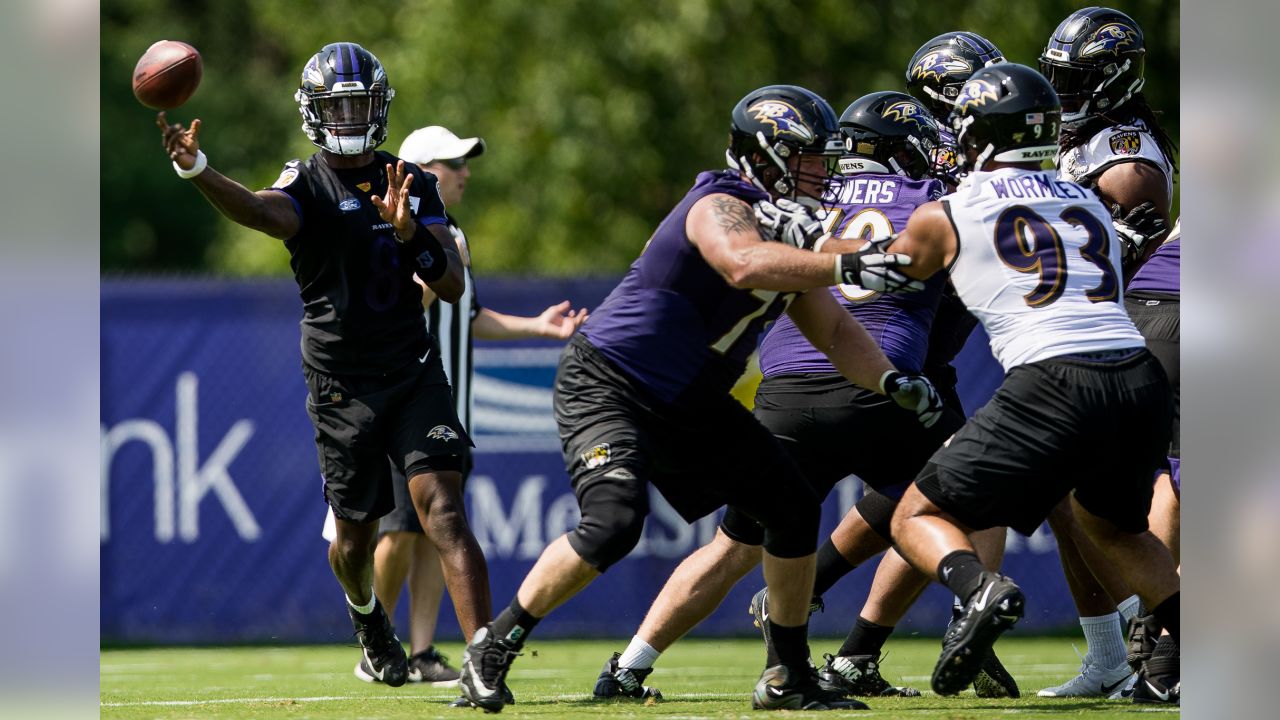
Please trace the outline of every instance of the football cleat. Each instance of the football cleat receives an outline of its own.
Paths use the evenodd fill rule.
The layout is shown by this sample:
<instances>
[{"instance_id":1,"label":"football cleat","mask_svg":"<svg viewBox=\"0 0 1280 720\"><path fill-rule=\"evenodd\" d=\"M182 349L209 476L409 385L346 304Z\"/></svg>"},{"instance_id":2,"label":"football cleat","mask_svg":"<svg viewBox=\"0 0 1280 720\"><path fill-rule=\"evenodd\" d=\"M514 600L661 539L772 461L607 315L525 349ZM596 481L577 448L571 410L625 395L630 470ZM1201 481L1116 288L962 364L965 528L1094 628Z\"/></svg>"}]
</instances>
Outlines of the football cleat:
<instances>
[{"instance_id":1,"label":"football cleat","mask_svg":"<svg viewBox=\"0 0 1280 720\"><path fill-rule=\"evenodd\" d=\"M859 701L843 697L840 692L826 689L820 686L816 670L811 667L806 668L795 678L786 666L778 665L765 670L754 689L752 697L752 708L760 710L852 710L869 709L867 705Z\"/></svg>"},{"instance_id":2,"label":"football cleat","mask_svg":"<svg viewBox=\"0 0 1280 720\"><path fill-rule=\"evenodd\" d=\"M619 667L620 653L615 652L606 663L596 682L592 695L598 699L606 699L624 697L640 699L653 698L657 700L662 699L662 694L658 689L643 685L643 681L653 672L653 668L642 669Z\"/></svg>"},{"instance_id":3,"label":"football cleat","mask_svg":"<svg viewBox=\"0 0 1280 720\"><path fill-rule=\"evenodd\" d=\"M467 708L475 709L481 707L473 703L464 696L460 696L449 704L448 707ZM514 697L506 683L502 682L500 689L504 706L507 705L512 705L516 703Z\"/></svg>"},{"instance_id":4,"label":"football cleat","mask_svg":"<svg viewBox=\"0 0 1280 720\"><path fill-rule=\"evenodd\" d=\"M460 675L458 670L448 665L448 659L432 646L409 657L408 661L409 667L408 682L415 683L426 683L438 687L448 687L456 685Z\"/></svg>"},{"instance_id":5,"label":"football cleat","mask_svg":"<svg viewBox=\"0 0 1280 720\"><path fill-rule=\"evenodd\" d=\"M1154 703L1180 705L1180 658L1177 654L1169 656L1154 656L1145 663L1134 686L1132 698L1135 703Z\"/></svg>"},{"instance_id":6,"label":"football cleat","mask_svg":"<svg viewBox=\"0 0 1280 720\"><path fill-rule=\"evenodd\" d=\"M504 694L506 676L513 661L519 654L506 639L494 637L491 623L477 630L464 652L459 684L463 697L474 705L488 712L499 712L507 702L508 689Z\"/></svg>"},{"instance_id":7,"label":"football cleat","mask_svg":"<svg viewBox=\"0 0 1280 720\"><path fill-rule=\"evenodd\" d=\"M948 629L943 639L943 649L932 675L931 687L939 695L953 695L967 688L976 678L994 643L1002 633L1012 628L1023 616L1025 608L1025 598L1019 587L1005 576L984 571L980 586L967 600L962 618Z\"/></svg>"},{"instance_id":8,"label":"football cleat","mask_svg":"<svg viewBox=\"0 0 1280 720\"><path fill-rule=\"evenodd\" d=\"M1090 656L1085 655L1078 675L1060 685L1043 689L1036 694L1040 697L1110 697L1122 690L1133 673L1126 663L1113 668L1109 668L1093 663Z\"/></svg>"},{"instance_id":9,"label":"football cleat","mask_svg":"<svg viewBox=\"0 0 1280 720\"><path fill-rule=\"evenodd\" d=\"M826 664L819 671L819 685L824 689L838 692L845 696L886 697L893 696L918 697L922 694L915 688L893 686L882 677L879 671L879 658L871 655L849 656L836 656L825 654Z\"/></svg>"},{"instance_id":10,"label":"football cleat","mask_svg":"<svg viewBox=\"0 0 1280 720\"><path fill-rule=\"evenodd\" d=\"M973 682L973 687L978 698L1020 698L1020 691L1015 680L1002 664L993 649L988 654Z\"/></svg>"},{"instance_id":11,"label":"football cleat","mask_svg":"<svg viewBox=\"0 0 1280 720\"><path fill-rule=\"evenodd\" d=\"M363 617L348 605L348 609L363 655L354 670L355 677L367 682L380 682L392 687L399 687L405 684L408 676L407 658L401 645L380 602L375 601L374 611Z\"/></svg>"}]
</instances>

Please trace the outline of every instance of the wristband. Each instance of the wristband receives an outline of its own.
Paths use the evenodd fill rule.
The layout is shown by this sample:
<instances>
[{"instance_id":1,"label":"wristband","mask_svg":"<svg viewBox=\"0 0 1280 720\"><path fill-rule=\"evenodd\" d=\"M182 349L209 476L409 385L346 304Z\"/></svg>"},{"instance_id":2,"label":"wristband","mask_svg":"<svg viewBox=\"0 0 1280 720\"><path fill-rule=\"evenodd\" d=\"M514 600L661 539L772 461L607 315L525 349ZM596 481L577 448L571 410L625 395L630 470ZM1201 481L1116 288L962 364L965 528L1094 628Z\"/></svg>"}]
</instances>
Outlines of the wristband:
<instances>
[{"instance_id":1,"label":"wristband","mask_svg":"<svg viewBox=\"0 0 1280 720\"><path fill-rule=\"evenodd\" d=\"M443 277L448 266L448 260L444 250L438 239L421 223L416 223L415 233L409 241L402 243L414 254L418 266L416 272L419 278L428 284Z\"/></svg>"},{"instance_id":2,"label":"wristband","mask_svg":"<svg viewBox=\"0 0 1280 720\"><path fill-rule=\"evenodd\" d=\"M879 382L880 390L881 394L889 395L886 387L886 380L890 377L900 372L895 369L884 371Z\"/></svg>"},{"instance_id":3,"label":"wristband","mask_svg":"<svg viewBox=\"0 0 1280 720\"><path fill-rule=\"evenodd\" d=\"M844 283L842 270L843 268L843 254L835 256L834 269L835 267L835 285L840 285Z\"/></svg>"},{"instance_id":4,"label":"wristband","mask_svg":"<svg viewBox=\"0 0 1280 720\"><path fill-rule=\"evenodd\" d=\"M814 244L812 250L816 253L820 253L822 248L825 244L832 236L828 233L824 233Z\"/></svg>"},{"instance_id":5,"label":"wristband","mask_svg":"<svg viewBox=\"0 0 1280 720\"><path fill-rule=\"evenodd\" d=\"M178 176L184 179L191 179L202 173L206 169L208 164L206 155L201 150L197 150L195 163L191 169L182 169L175 160L173 163L173 167Z\"/></svg>"}]
</instances>

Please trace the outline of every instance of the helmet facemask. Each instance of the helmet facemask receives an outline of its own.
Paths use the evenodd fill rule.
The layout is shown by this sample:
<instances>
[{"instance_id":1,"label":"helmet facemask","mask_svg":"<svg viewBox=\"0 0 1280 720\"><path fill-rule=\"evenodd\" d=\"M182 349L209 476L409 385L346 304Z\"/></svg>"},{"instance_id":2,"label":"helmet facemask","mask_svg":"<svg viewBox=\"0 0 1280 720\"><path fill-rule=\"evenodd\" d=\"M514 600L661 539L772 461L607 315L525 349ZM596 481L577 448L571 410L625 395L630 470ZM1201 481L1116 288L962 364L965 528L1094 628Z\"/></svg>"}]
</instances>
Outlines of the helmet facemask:
<instances>
[{"instance_id":1,"label":"helmet facemask","mask_svg":"<svg viewBox=\"0 0 1280 720\"><path fill-rule=\"evenodd\" d=\"M394 89L376 86L371 90L356 90L310 93L300 90L295 95L304 121L303 131L313 143L332 153L340 155L359 155L373 150L385 140L387 132L387 119L390 103L394 96Z\"/></svg>"},{"instance_id":2,"label":"helmet facemask","mask_svg":"<svg viewBox=\"0 0 1280 720\"><path fill-rule=\"evenodd\" d=\"M1062 122L1067 123L1082 122L1091 116L1115 111L1144 87L1143 69L1144 59L1141 53L1131 53L1103 65L1087 64L1052 57L1056 54L1066 55L1064 51L1049 49L1039 63L1040 71L1056 89L1063 104Z\"/></svg>"},{"instance_id":3,"label":"helmet facemask","mask_svg":"<svg viewBox=\"0 0 1280 720\"><path fill-rule=\"evenodd\" d=\"M838 181L837 162L844 148L838 137L829 137L820 152L780 140L770 144L764 133L757 131L753 143L739 143L726 151L726 158L730 167L739 171L753 184L773 197L790 199L814 210L819 209L832 192L834 184ZM824 170L819 174L802 169L806 157L821 157ZM748 147L755 144L759 149Z\"/></svg>"}]
</instances>

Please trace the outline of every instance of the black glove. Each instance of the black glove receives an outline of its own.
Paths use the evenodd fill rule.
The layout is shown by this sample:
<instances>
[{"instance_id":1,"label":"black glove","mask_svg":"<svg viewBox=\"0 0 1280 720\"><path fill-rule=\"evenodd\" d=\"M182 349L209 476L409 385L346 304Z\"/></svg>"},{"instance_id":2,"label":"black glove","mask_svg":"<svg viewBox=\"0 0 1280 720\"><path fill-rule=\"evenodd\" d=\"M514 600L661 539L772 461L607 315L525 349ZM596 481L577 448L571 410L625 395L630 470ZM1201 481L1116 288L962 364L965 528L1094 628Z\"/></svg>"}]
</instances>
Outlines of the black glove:
<instances>
[{"instance_id":1,"label":"black glove","mask_svg":"<svg viewBox=\"0 0 1280 720\"><path fill-rule=\"evenodd\" d=\"M754 209L762 235L766 240L782 242L793 247L804 250L811 250L819 237L823 236L822 219L802 204L784 198L780 198L775 201L763 200L756 203Z\"/></svg>"},{"instance_id":2,"label":"black glove","mask_svg":"<svg viewBox=\"0 0 1280 720\"><path fill-rule=\"evenodd\" d=\"M932 427L942 416L944 408L943 401L931 382L922 375L910 375L894 370L885 373L881 380L881 389L899 405L904 408L915 412L922 425L927 428Z\"/></svg>"},{"instance_id":3,"label":"black glove","mask_svg":"<svg viewBox=\"0 0 1280 720\"><path fill-rule=\"evenodd\" d=\"M1133 208L1127 215L1123 215L1123 210L1119 204L1112 206L1113 224L1121 242L1123 262L1131 262L1142 257L1147 247L1157 245L1169 232L1168 222L1156 212L1154 204L1148 200Z\"/></svg>"},{"instance_id":4,"label":"black glove","mask_svg":"<svg viewBox=\"0 0 1280 720\"><path fill-rule=\"evenodd\" d=\"M911 264L911 258L903 253L886 253L886 249L896 236L870 241L856 252L839 254L836 275L838 284L851 284L860 286L867 290L879 292L918 292L925 288L924 282L910 278L895 268Z\"/></svg>"}]
</instances>

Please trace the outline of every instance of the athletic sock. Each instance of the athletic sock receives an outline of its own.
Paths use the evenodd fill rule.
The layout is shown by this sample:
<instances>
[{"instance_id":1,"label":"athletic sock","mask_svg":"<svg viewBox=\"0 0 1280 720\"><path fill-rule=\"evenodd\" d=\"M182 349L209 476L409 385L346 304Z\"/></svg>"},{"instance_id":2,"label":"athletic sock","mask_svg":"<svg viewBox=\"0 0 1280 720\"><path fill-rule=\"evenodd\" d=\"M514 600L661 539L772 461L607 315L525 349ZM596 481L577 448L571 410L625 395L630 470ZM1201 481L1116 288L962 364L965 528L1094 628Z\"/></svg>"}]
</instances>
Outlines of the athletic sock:
<instances>
[{"instance_id":1,"label":"athletic sock","mask_svg":"<svg viewBox=\"0 0 1280 720\"><path fill-rule=\"evenodd\" d=\"M1127 650L1125 642L1120 629L1118 612L1100 616L1079 618L1088 647L1088 654L1093 664L1106 668L1115 668L1126 664Z\"/></svg>"},{"instance_id":2,"label":"athletic sock","mask_svg":"<svg viewBox=\"0 0 1280 720\"><path fill-rule=\"evenodd\" d=\"M950 553L940 561L937 570L937 577L941 583L966 602L971 595L980 587L985 568L976 554L970 551L958 550Z\"/></svg>"},{"instance_id":3,"label":"athletic sock","mask_svg":"<svg viewBox=\"0 0 1280 720\"><path fill-rule=\"evenodd\" d=\"M852 656L869 655L878 657L883 646L895 628L891 626L882 626L867 620L860 615L838 652L838 656Z\"/></svg>"},{"instance_id":4,"label":"athletic sock","mask_svg":"<svg viewBox=\"0 0 1280 720\"><path fill-rule=\"evenodd\" d=\"M1120 618L1120 622L1122 629L1126 630L1131 619L1139 614L1141 610L1141 601L1135 593L1118 604L1117 608Z\"/></svg>"},{"instance_id":5,"label":"athletic sock","mask_svg":"<svg viewBox=\"0 0 1280 720\"><path fill-rule=\"evenodd\" d=\"M1180 644L1180 592L1176 592L1155 607L1151 612L1173 639L1174 643Z\"/></svg>"},{"instance_id":6,"label":"athletic sock","mask_svg":"<svg viewBox=\"0 0 1280 720\"><path fill-rule=\"evenodd\" d=\"M832 541L829 539L817 550L815 583L813 594L820 597L839 580L857 567L850 563L836 548Z\"/></svg>"},{"instance_id":7,"label":"athletic sock","mask_svg":"<svg viewBox=\"0 0 1280 720\"><path fill-rule=\"evenodd\" d=\"M516 649L520 648L529 632L537 625L541 618L533 616L520 605L518 599L513 597L511 604L493 622L493 631L495 636L507 640Z\"/></svg>"},{"instance_id":8,"label":"athletic sock","mask_svg":"<svg viewBox=\"0 0 1280 720\"><path fill-rule=\"evenodd\" d=\"M349 596L345 597L348 604L357 614L366 616L372 613L376 606L377 602L376 596L371 587L370 594L370 599L366 605L358 605L353 602Z\"/></svg>"},{"instance_id":9,"label":"athletic sock","mask_svg":"<svg viewBox=\"0 0 1280 720\"><path fill-rule=\"evenodd\" d=\"M621 655L618 662L619 667L635 669L646 669L651 668L661 652L655 649L638 636L634 636L625 650Z\"/></svg>"},{"instance_id":10,"label":"athletic sock","mask_svg":"<svg viewBox=\"0 0 1280 720\"><path fill-rule=\"evenodd\" d=\"M808 668L810 655L807 639L808 623L792 627L780 626L769 619L769 629L772 640L772 647L777 653L776 659L771 657L768 661L770 665L781 664L785 666L794 673L799 670Z\"/></svg>"}]
</instances>

